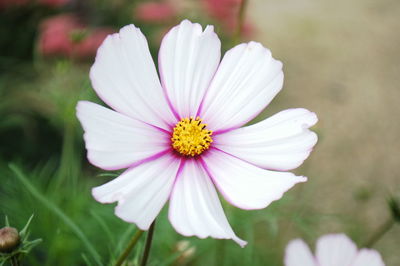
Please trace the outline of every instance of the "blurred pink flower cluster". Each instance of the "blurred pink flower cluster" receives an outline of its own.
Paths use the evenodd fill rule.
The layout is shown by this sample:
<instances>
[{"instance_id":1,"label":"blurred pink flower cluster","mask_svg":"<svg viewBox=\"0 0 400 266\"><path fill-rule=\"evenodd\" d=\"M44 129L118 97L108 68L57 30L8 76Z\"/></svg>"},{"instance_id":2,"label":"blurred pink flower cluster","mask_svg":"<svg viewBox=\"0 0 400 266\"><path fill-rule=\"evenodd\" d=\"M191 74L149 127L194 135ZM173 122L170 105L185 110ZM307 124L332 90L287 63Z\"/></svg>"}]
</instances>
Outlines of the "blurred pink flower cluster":
<instances>
[{"instance_id":1,"label":"blurred pink flower cluster","mask_svg":"<svg viewBox=\"0 0 400 266\"><path fill-rule=\"evenodd\" d=\"M138 20L143 22L152 23L159 23L172 22L177 16L178 11L174 8L170 2L145 2L138 4L134 11L134 17Z\"/></svg>"},{"instance_id":2,"label":"blurred pink flower cluster","mask_svg":"<svg viewBox=\"0 0 400 266\"><path fill-rule=\"evenodd\" d=\"M203 0L204 7L210 17L214 19L219 22L225 31L229 34L234 34L238 26L238 14L241 3L244 0ZM248 21L244 21L242 32L243 36L248 37L253 33L254 29L253 25Z\"/></svg>"},{"instance_id":3,"label":"blurred pink flower cluster","mask_svg":"<svg viewBox=\"0 0 400 266\"><path fill-rule=\"evenodd\" d=\"M78 59L92 58L96 55L96 51L107 35L111 34L113 30L109 28L89 28L78 20L78 18L70 14L64 14L48 18L43 21L40 27L39 48L40 53L45 56L61 56L70 57Z\"/></svg>"},{"instance_id":4,"label":"blurred pink flower cluster","mask_svg":"<svg viewBox=\"0 0 400 266\"><path fill-rule=\"evenodd\" d=\"M0 0L0 9L3 9L11 7L21 6L34 3L35 4L37 4L52 7L59 7L64 5L68 3L71 0Z\"/></svg>"}]
</instances>

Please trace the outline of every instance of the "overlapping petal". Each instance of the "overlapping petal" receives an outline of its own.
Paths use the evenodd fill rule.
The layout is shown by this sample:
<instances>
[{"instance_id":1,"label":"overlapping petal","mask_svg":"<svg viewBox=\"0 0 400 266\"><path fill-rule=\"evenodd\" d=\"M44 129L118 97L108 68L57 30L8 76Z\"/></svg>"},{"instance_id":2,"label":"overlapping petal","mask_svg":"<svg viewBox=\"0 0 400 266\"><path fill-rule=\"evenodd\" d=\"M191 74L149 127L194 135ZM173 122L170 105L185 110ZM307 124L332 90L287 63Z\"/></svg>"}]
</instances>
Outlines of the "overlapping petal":
<instances>
[{"instance_id":1,"label":"overlapping petal","mask_svg":"<svg viewBox=\"0 0 400 266\"><path fill-rule=\"evenodd\" d=\"M89 161L96 166L108 170L112 170L126 168L139 161L163 152L169 149L170 141L167 133L159 129L116 112L97 104L85 101L80 101L77 106L77 116L80 121L85 132L84 137Z\"/></svg>"},{"instance_id":2,"label":"overlapping petal","mask_svg":"<svg viewBox=\"0 0 400 266\"><path fill-rule=\"evenodd\" d=\"M308 129L318 121L317 116L313 113L305 109L298 108L296 109L290 109L280 112L269 118L261 122L214 136L214 146L226 152L251 163L263 168L283 171L294 169L301 165L309 155L318 138L316 134Z\"/></svg>"},{"instance_id":3,"label":"overlapping petal","mask_svg":"<svg viewBox=\"0 0 400 266\"><path fill-rule=\"evenodd\" d=\"M285 253L285 257L284 262L285 262L285 266L316 266L318 265L315 260L308 246L303 240L299 239L294 239L296 240L293 240L287 245Z\"/></svg>"},{"instance_id":4,"label":"overlapping petal","mask_svg":"<svg viewBox=\"0 0 400 266\"><path fill-rule=\"evenodd\" d=\"M167 129L174 124L176 120L173 115L163 94L154 63L150 54L147 42L140 30L133 25L129 25L122 28L119 33L113 34L108 36L98 50L95 62L90 71L90 76L93 87L101 99L115 110L136 119Z\"/></svg>"},{"instance_id":5,"label":"overlapping petal","mask_svg":"<svg viewBox=\"0 0 400 266\"><path fill-rule=\"evenodd\" d=\"M152 161L146 162L127 170L121 175L115 179L99 187L95 187L92 191L93 196L100 202L107 203L118 201L118 205L116 208L116 215L126 221L134 223L142 230L147 230L170 196L180 163L180 159L172 156L166 155Z\"/></svg>"},{"instance_id":6,"label":"overlapping petal","mask_svg":"<svg viewBox=\"0 0 400 266\"><path fill-rule=\"evenodd\" d=\"M285 192L297 183L306 181L306 177L298 176L288 172L280 172L265 170L216 149L211 149L202 157L203 163L216 186L225 198L231 204L243 209L259 209L264 208L274 201L280 199Z\"/></svg>"},{"instance_id":7,"label":"overlapping petal","mask_svg":"<svg viewBox=\"0 0 400 266\"><path fill-rule=\"evenodd\" d=\"M177 178L170 200L169 215L169 219L176 231L185 236L195 236L202 238L211 237L221 239L232 239L243 247L247 243L237 237L231 228L227 220L221 205L216 191L211 181L202 166L194 159L186 161Z\"/></svg>"},{"instance_id":8,"label":"overlapping petal","mask_svg":"<svg viewBox=\"0 0 400 266\"><path fill-rule=\"evenodd\" d=\"M361 249L352 263L351 266L384 266L385 264L382 259L381 255L375 250L367 249Z\"/></svg>"},{"instance_id":9,"label":"overlapping petal","mask_svg":"<svg viewBox=\"0 0 400 266\"><path fill-rule=\"evenodd\" d=\"M336 265L351 266L352 262L356 256L357 252L357 247L346 235L342 234L334 234L332 235L326 235L319 238L317 242L316 249L316 257L318 261L320 266L338 266Z\"/></svg>"},{"instance_id":10,"label":"overlapping petal","mask_svg":"<svg viewBox=\"0 0 400 266\"><path fill-rule=\"evenodd\" d=\"M281 90L283 83L282 63L272 58L270 51L259 43L251 42L237 45L225 54L210 86L207 91L201 106L200 117L204 119L208 124L210 129L214 131L223 131L228 129L240 127L248 122L264 109L277 93Z\"/></svg>"},{"instance_id":11,"label":"overlapping petal","mask_svg":"<svg viewBox=\"0 0 400 266\"><path fill-rule=\"evenodd\" d=\"M168 98L175 111L178 119L192 116L196 116L200 104L220 61L220 40L213 30L213 26L207 26L203 32L201 25L184 20L180 24L171 29L164 38L161 45L159 55L159 67L162 84Z\"/></svg>"}]
</instances>

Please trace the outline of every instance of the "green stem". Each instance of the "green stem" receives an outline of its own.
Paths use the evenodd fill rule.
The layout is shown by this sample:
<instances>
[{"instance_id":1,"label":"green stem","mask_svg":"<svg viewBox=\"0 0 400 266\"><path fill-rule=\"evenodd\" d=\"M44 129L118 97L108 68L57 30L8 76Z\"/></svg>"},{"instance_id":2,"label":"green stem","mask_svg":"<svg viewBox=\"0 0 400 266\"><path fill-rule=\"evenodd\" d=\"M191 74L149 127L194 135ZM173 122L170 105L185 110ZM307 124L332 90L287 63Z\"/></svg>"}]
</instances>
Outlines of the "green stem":
<instances>
[{"instance_id":1,"label":"green stem","mask_svg":"<svg viewBox=\"0 0 400 266\"><path fill-rule=\"evenodd\" d=\"M248 0L241 0L241 1L238 14L237 22L237 26L235 35L234 39L237 44L239 42L242 35L243 25L244 25L245 13L247 5Z\"/></svg>"},{"instance_id":2,"label":"green stem","mask_svg":"<svg viewBox=\"0 0 400 266\"><path fill-rule=\"evenodd\" d=\"M117 261L114 265L116 266L120 266L125 260L127 258L131 251L137 243L144 231L140 230L138 230L134 235L131 240L130 242L124 251L120 256Z\"/></svg>"},{"instance_id":3,"label":"green stem","mask_svg":"<svg viewBox=\"0 0 400 266\"><path fill-rule=\"evenodd\" d=\"M391 216L390 219L389 219L380 227L378 229L370 238L366 243L364 246L368 248L372 247L384 234L388 232L395 223L394 219Z\"/></svg>"},{"instance_id":4,"label":"green stem","mask_svg":"<svg viewBox=\"0 0 400 266\"><path fill-rule=\"evenodd\" d=\"M147 262L149 256L152 243L153 235L154 235L155 223L156 221L154 220L149 229L146 241L145 247L142 258L141 262L141 266L146 266Z\"/></svg>"},{"instance_id":5,"label":"green stem","mask_svg":"<svg viewBox=\"0 0 400 266\"><path fill-rule=\"evenodd\" d=\"M20 265L17 255L15 255L11 257L11 265L14 266L19 266Z\"/></svg>"}]
</instances>

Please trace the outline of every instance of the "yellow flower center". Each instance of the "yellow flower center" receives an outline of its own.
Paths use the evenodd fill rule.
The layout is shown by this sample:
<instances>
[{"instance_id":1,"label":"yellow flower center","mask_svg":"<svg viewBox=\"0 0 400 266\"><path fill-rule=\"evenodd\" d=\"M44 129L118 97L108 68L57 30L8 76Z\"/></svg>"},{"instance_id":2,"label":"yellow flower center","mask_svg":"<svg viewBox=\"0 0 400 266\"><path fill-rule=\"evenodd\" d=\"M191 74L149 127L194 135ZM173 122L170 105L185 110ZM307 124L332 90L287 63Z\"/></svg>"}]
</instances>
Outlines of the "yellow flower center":
<instances>
[{"instance_id":1,"label":"yellow flower center","mask_svg":"<svg viewBox=\"0 0 400 266\"><path fill-rule=\"evenodd\" d=\"M213 140L211 139L212 131L206 129L207 124L203 124L201 119L199 117L195 118L192 117L188 118L182 118L176 125L173 130L172 138L171 139L172 143L172 147L178 152L183 155L188 156L192 156L200 155L204 151L208 149Z\"/></svg>"}]
</instances>

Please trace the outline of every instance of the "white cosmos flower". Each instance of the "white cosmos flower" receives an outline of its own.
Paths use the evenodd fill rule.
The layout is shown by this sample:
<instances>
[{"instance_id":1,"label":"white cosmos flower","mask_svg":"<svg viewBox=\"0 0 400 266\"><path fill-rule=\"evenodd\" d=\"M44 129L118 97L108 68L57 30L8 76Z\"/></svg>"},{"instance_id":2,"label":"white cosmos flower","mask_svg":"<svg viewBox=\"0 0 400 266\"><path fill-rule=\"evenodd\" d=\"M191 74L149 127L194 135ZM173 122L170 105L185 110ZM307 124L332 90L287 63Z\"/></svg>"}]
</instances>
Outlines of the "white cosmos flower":
<instances>
[{"instance_id":1,"label":"white cosmos flower","mask_svg":"<svg viewBox=\"0 0 400 266\"><path fill-rule=\"evenodd\" d=\"M145 38L139 29L132 25L124 26L119 33L108 36L98 50L95 62L89 73L93 87L100 98L114 110L86 101L78 102L77 115L85 131L84 137L89 161L94 165L106 170L127 169L124 173L110 182L93 189L92 193L96 200L103 203L119 202L114 213L125 221L135 223L141 230L147 230L164 205L169 199L169 219L176 231L186 236L211 237L223 239L232 239L243 247L246 243L235 235L226 218L215 188L233 205L243 209L261 209L281 198L283 193L299 182L303 182L307 179L285 171L298 167L309 155L318 137L308 129L318 121L315 114L303 108L285 110L259 123L241 128L263 110L281 89L283 82L282 63L272 58L270 51L259 43L253 42L240 44L228 51L220 62L220 41L212 26L207 26L203 32L201 25L184 20L181 24L171 29L163 39L159 53L159 79Z\"/></svg>"},{"instance_id":2,"label":"white cosmos flower","mask_svg":"<svg viewBox=\"0 0 400 266\"><path fill-rule=\"evenodd\" d=\"M370 249L364 249L358 250L355 244L344 234L330 234L321 237L318 239L316 247L316 256L313 256L308 246L303 240L299 239L292 240L286 247L285 260L285 266L383 266L385 265L380 255L377 251Z\"/></svg>"}]
</instances>

